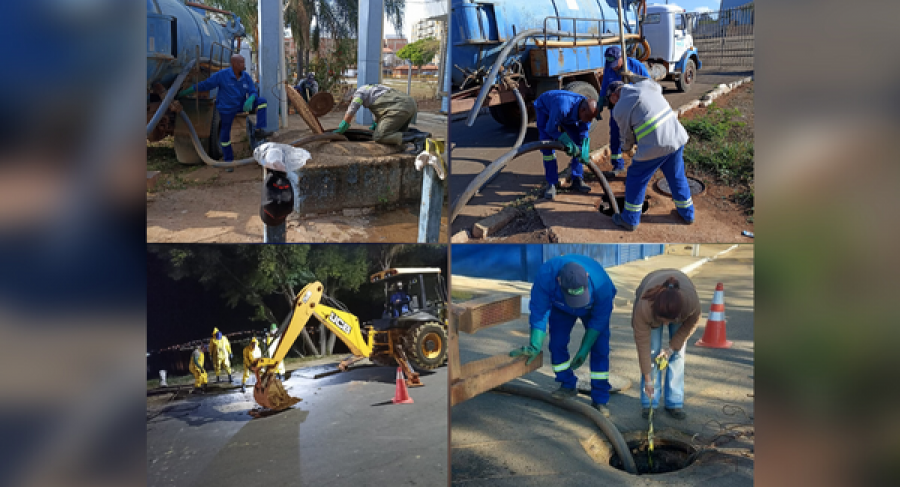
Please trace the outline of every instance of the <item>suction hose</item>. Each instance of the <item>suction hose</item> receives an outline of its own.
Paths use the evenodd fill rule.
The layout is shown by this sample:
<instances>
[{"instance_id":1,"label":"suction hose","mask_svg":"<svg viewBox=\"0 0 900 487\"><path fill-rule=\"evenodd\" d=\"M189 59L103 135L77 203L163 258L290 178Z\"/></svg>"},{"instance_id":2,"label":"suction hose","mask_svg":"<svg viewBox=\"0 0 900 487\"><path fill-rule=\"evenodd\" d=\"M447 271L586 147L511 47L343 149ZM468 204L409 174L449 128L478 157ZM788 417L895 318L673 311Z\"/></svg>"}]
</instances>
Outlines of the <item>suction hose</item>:
<instances>
[{"instance_id":1,"label":"suction hose","mask_svg":"<svg viewBox=\"0 0 900 487\"><path fill-rule=\"evenodd\" d=\"M196 62L195 58L187 63L181 72L170 87L162 103L147 126L147 137L149 138L151 134L167 110L177 93L181 85Z\"/></svg>"},{"instance_id":2,"label":"suction hose","mask_svg":"<svg viewBox=\"0 0 900 487\"><path fill-rule=\"evenodd\" d=\"M537 141L514 148L495 160L472 180L461 195L453 203L450 218L450 222L454 221L461 211L465 207L476 192L480 189L498 173L512 160L527 153L543 149L564 150L565 146L561 143L556 141ZM587 166L600 182L603 189L609 200L614 213L619 213L619 209L606 178L593 162L589 160Z\"/></svg>"},{"instance_id":3,"label":"suction hose","mask_svg":"<svg viewBox=\"0 0 900 487\"><path fill-rule=\"evenodd\" d=\"M578 401L554 399L551 394L545 391L532 387L507 383L494 389L495 391L539 400L581 415L586 417L599 427L611 443L616 452L623 461L624 467L628 473L637 475L638 473L634 459L626 442L613 423L594 408Z\"/></svg>"},{"instance_id":4,"label":"suction hose","mask_svg":"<svg viewBox=\"0 0 900 487\"><path fill-rule=\"evenodd\" d=\"M538 35L544 35L556 37L597 37L592 34L580 34L558 31L545 31L539 28L537 29L530 29L522 31L507 42L499 54L492 67L489 75L485 78L488 82L483 84L475 103L469 114L466 122L468 126L472 126L488 93L493 85L501 66L505 61L512 49L523 39Z\"/></svg>"},{"instance_id":5,"label":"suction hose","mask_svg":"<svg viewBox=\"0 0 900 487\"><path fill-rule=\"evenodd\" d=\"M520 147L524 141L528 123L528 112L523 98L518 88L514 88L513 91L519 107L521 115L521 122L519 135L516 142L513 147L514 149Z\"/></svg>"}]
</instances>

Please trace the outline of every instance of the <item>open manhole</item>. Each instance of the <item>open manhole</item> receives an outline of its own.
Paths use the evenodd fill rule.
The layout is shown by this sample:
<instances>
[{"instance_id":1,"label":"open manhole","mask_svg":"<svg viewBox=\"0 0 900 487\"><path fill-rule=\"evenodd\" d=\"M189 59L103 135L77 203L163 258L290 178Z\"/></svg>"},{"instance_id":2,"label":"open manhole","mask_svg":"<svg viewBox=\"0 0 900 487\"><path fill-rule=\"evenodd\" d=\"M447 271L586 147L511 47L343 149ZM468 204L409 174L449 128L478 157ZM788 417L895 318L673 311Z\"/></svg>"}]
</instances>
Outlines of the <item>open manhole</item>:
<instances>
[{"instance_id":1,"label":"open manhole","mask_svg":"<svg viewBox=\"0 0 900 487\"><path fill-rule=\"evenodd\" d=\"M677 471L688 467L694 460L697 449L688 443L672 439L657 438L654 441L654 450L650 453L647 439L627 441L627 444L633 456L639 474L659 474ZM609 462L610 466L620 470L624 470L624 465L618 453L614 453Z\"/></svg>"},{"instance_id":2,"label":"open manhole","mask_svg":"<svg viewBox=\"0 0 900 487\"><path fill-rule=\"evenodd\" d=\"M607 196L603 194L602 199L602 203L604 206L599 208L600 212L611 217L614 213ZM624 211L625 203L625 196L616 196L615 199L620 213ZM645 213L648 211L650 204L650 200L649 196L645 196L641 213Z\"/></svg>"},{"instance_id":3,"label":"open manhole","mask_svg":"<svg viewBox=\"0 0 900 487\"><path fill-rule=\"evenodd\" d=\"M692 197L693 196L700 195L705 191L705 187L704 183L697 179L692 177L687 177ZM671 197L671 192L669 184L666 178L660 178L655 184L657 190L666 195Z\"/></svg>"}]
</instances>

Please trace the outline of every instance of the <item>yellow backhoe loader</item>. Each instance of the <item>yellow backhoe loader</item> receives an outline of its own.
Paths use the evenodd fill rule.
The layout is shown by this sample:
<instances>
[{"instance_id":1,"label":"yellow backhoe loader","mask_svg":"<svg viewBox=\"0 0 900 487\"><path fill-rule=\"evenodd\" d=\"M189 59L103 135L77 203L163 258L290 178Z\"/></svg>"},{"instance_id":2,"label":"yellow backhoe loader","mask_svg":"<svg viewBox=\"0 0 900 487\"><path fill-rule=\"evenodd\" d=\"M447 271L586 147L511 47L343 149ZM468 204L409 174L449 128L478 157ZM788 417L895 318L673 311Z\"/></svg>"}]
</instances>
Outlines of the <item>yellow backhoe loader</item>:
<instances>
[{"instance_id":1,"label":"yellow backhoe loader","mask_svg":"<svg viewBox=\"0 0 900 487\"><path fill-rule=\"evenodd\" d=\"M401 366L409 388L423 385L410 362L418 369L433 370L446 362L448 345L447 322L447 293L439 268L394 268L372 275L369 282L384 285L385 310L381 317L361 326L358 318L350 312L322 304L324 288L320 281L309 284L298 293L290 319L277 332L278 345L270 357L256 359L252 369L258 377L253 396L258 404L273 411L283 410L297 403L300 399L289 396L274 372L311 318L315 317L347 345L353 356L341 362L340 369L345 371L347 366L366 357L376 365ZM431 293L426 292L426 277L433 276L434 287Z\"/></svg>"}]
</instances>

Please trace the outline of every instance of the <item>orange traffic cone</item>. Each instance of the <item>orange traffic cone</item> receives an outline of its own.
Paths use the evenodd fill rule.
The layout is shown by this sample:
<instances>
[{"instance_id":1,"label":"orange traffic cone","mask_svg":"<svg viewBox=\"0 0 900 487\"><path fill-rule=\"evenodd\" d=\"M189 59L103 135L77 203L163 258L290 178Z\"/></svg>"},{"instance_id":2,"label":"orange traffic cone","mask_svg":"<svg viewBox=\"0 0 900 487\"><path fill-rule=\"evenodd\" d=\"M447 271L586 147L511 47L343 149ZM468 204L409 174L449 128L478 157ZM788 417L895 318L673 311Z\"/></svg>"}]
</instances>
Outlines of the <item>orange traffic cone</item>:
<instances>
[{"instance_id":1,"label":"orange traffic cone","mask_svg":"<svg viewBox=\"0 0 900 487\"><path fill-rule=\"evenodd\" d=\"M405 379L403 375L402 368L398 367L397 371L395 395L393 399L393 404L409 404L414 403L413 399L409 396Z\"/></svg>"},{"instance_id":2,"label":"orange traffic cone","mask_svg":"<svg viewBox=\"0 0 900 487\"><path fill-rule=\"evenodd\" d=\"M725 309L724 304L724 287L722 283L718 283L715 291L703 337L695 344L699 346L711 348L730 348L734 343L726 339L726 326L724 314Z\"/></svg>"}]
</instances>

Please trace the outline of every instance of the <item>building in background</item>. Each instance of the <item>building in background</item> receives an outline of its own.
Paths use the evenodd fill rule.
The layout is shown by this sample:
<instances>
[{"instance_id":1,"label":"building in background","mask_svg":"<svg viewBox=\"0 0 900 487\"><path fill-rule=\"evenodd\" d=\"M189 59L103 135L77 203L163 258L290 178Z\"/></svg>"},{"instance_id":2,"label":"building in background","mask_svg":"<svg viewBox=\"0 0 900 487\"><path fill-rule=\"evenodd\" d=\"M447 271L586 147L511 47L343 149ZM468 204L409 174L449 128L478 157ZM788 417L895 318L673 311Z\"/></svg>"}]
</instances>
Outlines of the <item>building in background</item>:
<instances>
[{"instance_id":1,"label":"building in background","mask_svg":"<svg viewBox=\"0 0 900 487\"><path fill-rule=\"evenodd\" d=\"M411 37L411 42L413 42L431 37L439 40L443 35L443 27L445 23L430 19L421 19L412 26Z\"/></svg>"},{"instance_id":2,"label":"building in background","mask_svg":"<svg viewBox=\"0 0 900 487\"><path fill-rule=\"evenodd\" d=\"M397 52L409 43L407 39L401 34L386 34L384 41L385 43L384 47L391 49L395 53Z\"/></svg>"}]
</instances>

